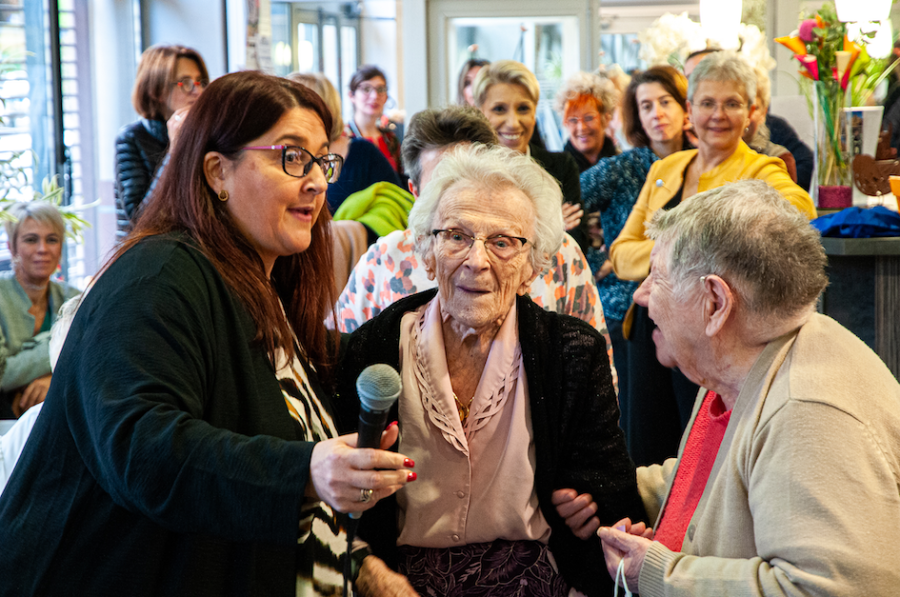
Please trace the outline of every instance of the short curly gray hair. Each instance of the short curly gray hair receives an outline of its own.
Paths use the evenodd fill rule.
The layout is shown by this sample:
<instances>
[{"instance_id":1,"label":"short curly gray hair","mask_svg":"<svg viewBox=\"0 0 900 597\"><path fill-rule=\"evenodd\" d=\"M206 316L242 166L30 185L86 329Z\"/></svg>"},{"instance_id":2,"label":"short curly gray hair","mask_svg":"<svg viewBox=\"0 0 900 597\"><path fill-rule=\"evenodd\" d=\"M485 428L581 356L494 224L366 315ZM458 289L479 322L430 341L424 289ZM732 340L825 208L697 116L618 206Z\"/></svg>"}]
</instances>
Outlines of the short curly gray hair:
<instances>
[{"instance_id":1,"label":"short curly gray hair","mask_svg":"<svg viewBox=\"0 0 900 597\"><path fill-rule=\"evenodd\" d=\"M566 81L556 94L554 108L561 116L565 115L566 106L570 101L575 100L582 96L592 97L597 103L598 111L602 114L612 113L619 101L619 93L612 81L599 75L581 71L576 73Z\"/></svg>"},{"instance_id":2,"label":"short curly gray hair","mask_svg":"<svg viewBox=\"0 0 900 597\"><path fill-rule=\"evenodd\" d=\"M704 81L721 82L733 82L744 88L743 96L748 108L756 103L757 76L753 69L745 59L734 51L719 51L710 54L700 61L690 75L688 87L688 100L693 102L693 98L699 84Z\"/></svg>"},{"instance_id":3,"label":"short curly gray hair","mask_svg":"<svg viewBox=\"0 0 900 597\"><path fill-rule=\"evenodd\" d=\"M826 258L818 232L798 210L765 182L760 180L743 180L698 194L670 210L659 210L648 224L647 235L658 243L671 246L668 269L676 296L683 296L703 276L715 274L726 280L752 312L759 316L786 319L812 308L828 281L825 272Z\"/></svg>"},{"instance_id":4,"label":"short curly gray hair","mask_svg":"<svg viewBox=\"0 0 900 597\"><path fill-rule=\"evenodd\" d=\"M458 145L444 153L431 178L416 201L409 215L408 226L412 230L417 254L423 258L430 252L433 242L432 232L434 219L441 201L449 189L461 183L489 190L513 187L524 193L533 203L535 209L534 238L529 240L531 245L530 258L532 265L541 272L550 268L550 257L559 250L565 235L562 211L562 195L559 183L531 158L502 146L490 147L475 143Z\"/></svg>"}]
</instances>

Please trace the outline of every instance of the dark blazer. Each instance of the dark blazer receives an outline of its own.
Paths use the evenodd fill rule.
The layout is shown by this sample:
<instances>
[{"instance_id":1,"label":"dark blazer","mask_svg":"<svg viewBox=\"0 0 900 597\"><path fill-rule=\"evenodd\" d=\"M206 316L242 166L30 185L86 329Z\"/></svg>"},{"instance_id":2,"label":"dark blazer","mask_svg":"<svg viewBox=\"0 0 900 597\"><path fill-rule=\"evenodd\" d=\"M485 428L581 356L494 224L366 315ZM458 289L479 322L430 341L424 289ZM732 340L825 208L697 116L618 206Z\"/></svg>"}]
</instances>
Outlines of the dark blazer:
<instances>
[{"instance_id":1,"label":"dark blazer","mask_svg":"<svg viewBox=\"0 0 900 597\"><path fill-rule=\"evenodd\" d=\"M139 212L144 199L149 196L155 176L167 151L169 141L166 121L142 119L123 128L116 140L116 175L115 196L117 223L117 235L122 238L131 230L133 221Z\"/></svg>"},{"instance_id":2,"label":"dark blazer","mask_svg":"<svg viewBox=\"0 0 900 597\"><path fill-rule=\"evenodd\" d=\"M288 597L295 595L298 528L314 443L300 441L301 429L287 412L282 391L263 348L254 341L256 326L210 262L197 249L171 238L150 238L125 253L99 279L80 307L63 348L44 407L0 501L0 595L14 597L35 595L150 596L169 595L214 596L278 595Z\"/></svg>"},{"instance_id":3,"label":"dark blazer","mask_svg":"<svg viewBox=\"0 0 900 597\"><path fill-rule=\"evenodd\" d=\"M552 176L560 182L564 202L575 204L583 207L580 184L580 175L578 167L573 157L565 152L551 152L531 145L531 156ZM576 228L568 232L576 241L583 252L586 252L588 245L588 238L586 218L582 218L581 224Z\"/></svg>"},{"instance_id":4,"label":"dark blazer","mask_svg":"<svg viewBox=\"0 0 900 597\"><path fill-rule=\"evenodd\" d=\"M569 584L590 595L610 595L614 586L605 569L603 555L598 539L580 540L572 533L551 503L551 492L561 488L571 488L591 494L598 505L598 515L602 524L610 525L627 516L635 520L646 520L646 514L637 490L635 468L626 451L623 432L618 427L619 414L603 337L589 325L573 317L544 311L527 297L517 297L519 336L527 380L536 453L536 489L542 513L552 528L549 546L565 579ZM354 382L365 366L383 362L399 369L399 346L400 322L403 314L424 304L435 296L436 289L403 298L362 326L350 337L344 351L335 406L344 433L357 430L358 402ZM396 498L392 496L382 500L361 518L360 536L369 543L374 553L396 569L397 509ZM398 420L398 406L394 405L390 420Z\"/></svg>"}]
</instances>

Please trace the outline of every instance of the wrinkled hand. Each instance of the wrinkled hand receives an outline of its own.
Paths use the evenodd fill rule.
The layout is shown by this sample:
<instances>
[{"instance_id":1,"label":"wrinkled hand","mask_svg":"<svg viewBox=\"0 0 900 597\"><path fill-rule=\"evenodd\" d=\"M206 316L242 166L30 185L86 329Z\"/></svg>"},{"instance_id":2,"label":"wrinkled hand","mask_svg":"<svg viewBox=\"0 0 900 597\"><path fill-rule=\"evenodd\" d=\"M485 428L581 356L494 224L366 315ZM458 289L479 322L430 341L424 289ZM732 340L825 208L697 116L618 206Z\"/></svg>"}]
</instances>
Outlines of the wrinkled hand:
<instances>
[{"instance_id":1,"label":"wrinkled hand","mask_svg":"<svg viewBox=\"0 0 900 597\"><path fill-rule=\"evenodd\" d=\"M27 385L18 398L13 401L12 408L13 412L16 417L20 416L26 411L37 404L43 402L49 389L51 382L51 375L47 375L36 379Z\"/></svg>"},{"instance_id":2,"label":"wrinkled hand","mask_svg":"<svg viewBox=\"0 0 900 597\"><path fill-rule=\"evenodd\" d=\"M566 202L562 204L562 209L564 220L565 230L568 231L578 227L584 215L584 211L579 205Z\"/></svg>"},{"instance_id":3,"label":"wrinkled hand","mask_svg":"<svg viewBox=\"0 0 900 597\"><path fill-rule=\"evenodd\" d=\"M651 545L652 529L646 527L643 522L632 525L628 517L617 522L614 528L606 527L601 527L597 533L600 537L608 572L614 580L620 560L625 560L624 573L629 590L635 593L640 593L639 580L640 571L647 551Z\"/></svg>"},{"instance_id":4,"label":"wrinkled hand","mask_svg":"<svg viewBox=\"0 0 900 597\"><path fill-rule=\"evenodd\" d=\"M418 597L418 593L410 585L406 577L393 571L381 560L374 556L367 556L363 561L356 584L356 588L362 597Z\"/></svg>"},{"instance_id":5,"label":"wrinkled hand","mask_svg":"<svg viewBox=\"0 0 900 597\"><path fill-rule=\"evenodd\" d=\"M362 512L374 506L377 501L392 494L416 478L416 474L408 470L415 464L403 455L384 450L396 442L399 433L397 425L392 425L382 435L381 449L356 449L357 434L350 434L317 443L313 449L310 465L310 481L307 485L306 496L324 501L340 512ZM370 501L360 502L361 489L373 489Z\"/></svg>"},{"instance_id":6,"label":"wrinkled hand","mask_svg":"<svg viewBox=\"0 0 900 597\"><path fill-rule=\"evenodd\" d=\"M173 151L183 123L190 109L190 106L185 106L175 111L166 122L169 141L169 154Z\"/></svg>"},{"instance_id":7,"label":"wrinkled hand","mask_svg":"<svg viewBox=\"0 0 900 597\"><path fill-rule=\"evenodd\" d=\"M599 519L595 516L598 508L590 494L579 494L573 489L559 489L552 493L551 500L557 511L575 535L581 539L588 539L599 529L600 525Z\"/></svg>"}]
</instances>

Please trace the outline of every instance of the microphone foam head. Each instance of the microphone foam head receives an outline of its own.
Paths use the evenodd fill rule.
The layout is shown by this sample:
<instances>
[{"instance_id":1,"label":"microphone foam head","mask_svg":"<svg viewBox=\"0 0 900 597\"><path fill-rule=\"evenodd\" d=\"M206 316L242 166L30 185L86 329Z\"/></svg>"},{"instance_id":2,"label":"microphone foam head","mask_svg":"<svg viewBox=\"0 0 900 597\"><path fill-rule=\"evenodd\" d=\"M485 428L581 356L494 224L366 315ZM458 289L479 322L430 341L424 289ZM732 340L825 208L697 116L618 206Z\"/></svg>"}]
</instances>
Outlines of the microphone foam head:
<instances>
[{"instance_id":1,"label":"microphone foam head","mask_svg":"<svg viewBox=\"0 0 900 597\"><path fill-rule=\"evenodd\" d=\"M366 367L357 378L356 386L361 404L365 409L375 412L381 412L389 410L397 399L401 391L401 379L397 371L391 366L384 364L377 364Z\"/></svg>"}]
</instances>

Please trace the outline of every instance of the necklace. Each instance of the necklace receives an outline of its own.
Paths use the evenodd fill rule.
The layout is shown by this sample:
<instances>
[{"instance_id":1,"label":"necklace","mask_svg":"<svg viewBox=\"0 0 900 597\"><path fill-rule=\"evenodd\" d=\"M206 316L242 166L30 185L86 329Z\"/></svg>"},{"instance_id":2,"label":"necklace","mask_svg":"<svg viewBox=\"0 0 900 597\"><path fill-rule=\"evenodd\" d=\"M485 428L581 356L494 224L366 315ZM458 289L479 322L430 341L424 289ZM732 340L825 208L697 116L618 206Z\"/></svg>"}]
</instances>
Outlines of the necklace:
<instances>
[{"instance_id":1,"label":"necklace","mask_svg":"<svg viewBox=\"0 0 900 597\"><path fill-rule=\"evenodd\" d=\"M469 415L472 400L470 399L468 405L464 405L455 393L453 393L454 400L456 401L459 413L461 423L464 425Z\"/></svg>"}]
</instances>

